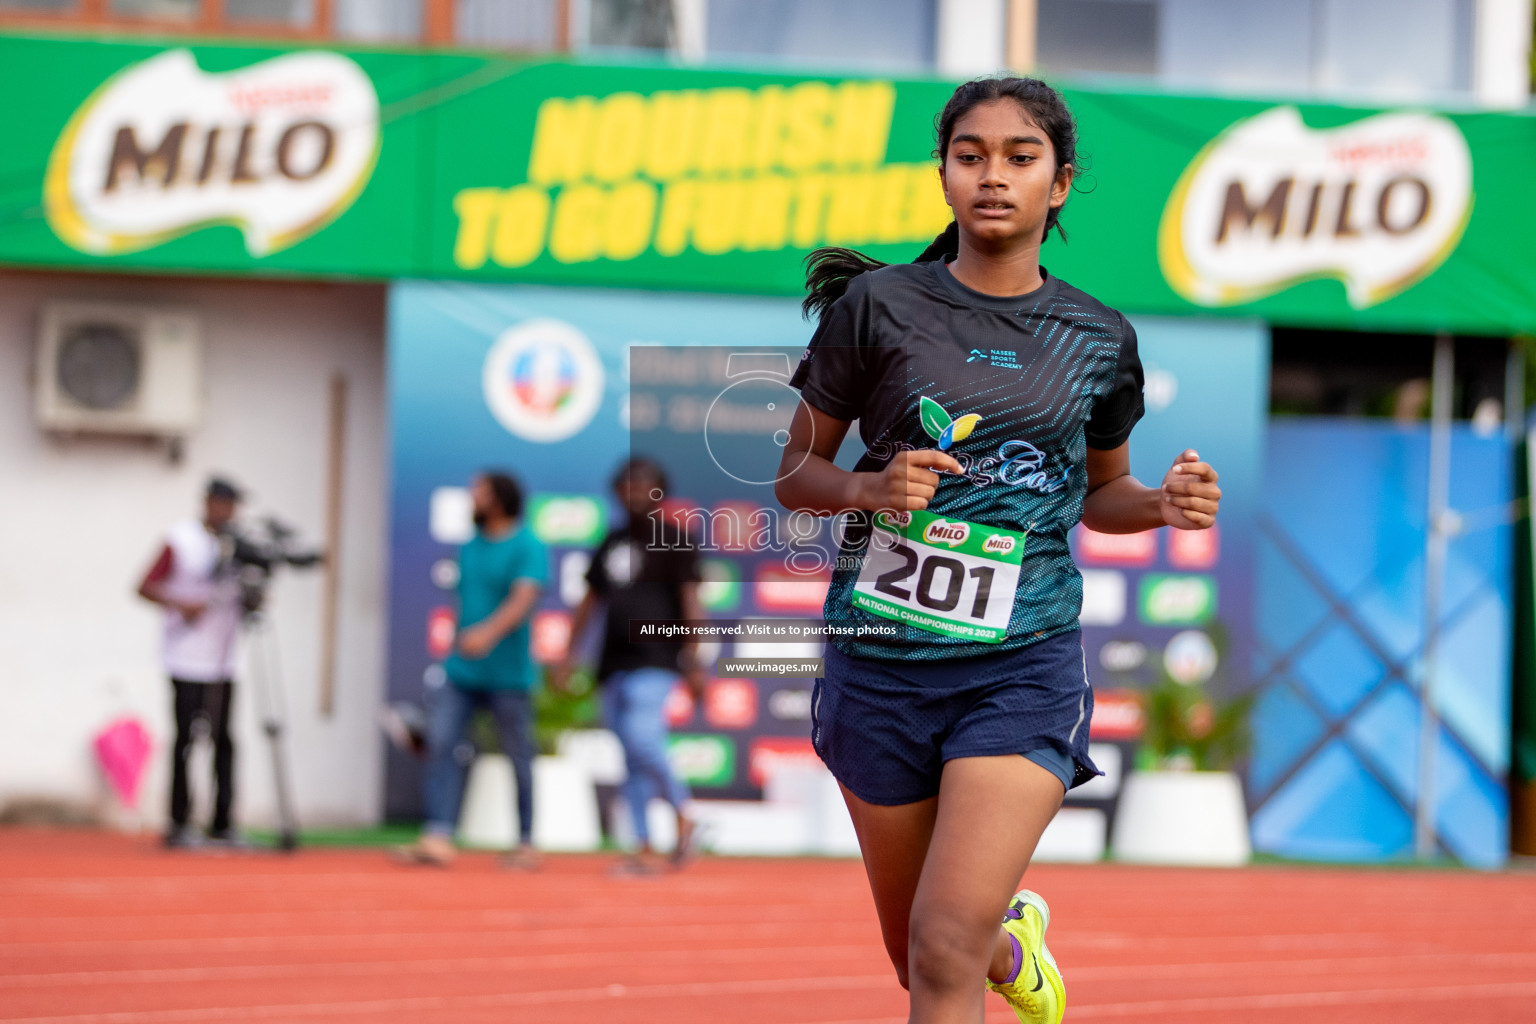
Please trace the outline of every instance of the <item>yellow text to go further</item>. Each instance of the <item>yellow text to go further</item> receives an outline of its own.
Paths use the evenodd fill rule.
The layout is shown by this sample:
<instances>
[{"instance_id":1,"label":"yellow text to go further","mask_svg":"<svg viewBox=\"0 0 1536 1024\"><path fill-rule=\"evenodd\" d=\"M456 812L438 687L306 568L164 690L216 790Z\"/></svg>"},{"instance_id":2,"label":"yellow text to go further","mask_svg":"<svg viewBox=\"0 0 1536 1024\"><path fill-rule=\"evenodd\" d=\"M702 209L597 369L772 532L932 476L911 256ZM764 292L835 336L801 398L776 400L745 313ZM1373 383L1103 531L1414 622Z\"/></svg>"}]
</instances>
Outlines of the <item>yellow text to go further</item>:
<instances>
[{"instance_id":1,"label":"yellow text to go further","mask_svg":"<svg viewBox=\"0 0 1536 1024\"><path fill-rule=\"evenodd\" d=\"M552 188L535 184L462 190L453 198L458 224L453 253L456 266L471 271L489 263L510 268L525 266L545 253L561 264L601 260L628 261L650 251L665 258L691 251L708 255L833 245L858 245L928 241L952 219L932 163L923 162L854 170L749 174L655 182L640 178L609 184L583 182Z\"/></svg>"}]
</instances>

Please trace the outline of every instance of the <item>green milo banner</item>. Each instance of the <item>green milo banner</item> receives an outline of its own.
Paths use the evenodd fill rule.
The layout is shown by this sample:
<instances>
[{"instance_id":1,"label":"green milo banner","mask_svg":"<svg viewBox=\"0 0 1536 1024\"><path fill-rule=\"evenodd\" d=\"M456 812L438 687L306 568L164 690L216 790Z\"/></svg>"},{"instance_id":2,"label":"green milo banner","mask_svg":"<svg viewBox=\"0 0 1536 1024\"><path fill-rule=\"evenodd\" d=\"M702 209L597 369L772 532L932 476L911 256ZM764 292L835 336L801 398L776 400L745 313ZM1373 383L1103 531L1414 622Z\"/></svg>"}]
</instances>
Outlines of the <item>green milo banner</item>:
<instances>
[{"instance_id":1,"label":"green milo banner","mask_svg":"<svg viewBox=\"0 0 1536 1024\"><path fill-rule=\"evenodd\" d=\"M515 281L780 294L800 291L803 255L818 245L854 245L886 260L908 259L949 221L932 158L933 121L954 83L509 59L483 55L91 41L0 36L0 85L10 97L0 158L0 263L22 266L224 274ZM1081 130L1078 186L1063 218L1072 242L1048 242L1043 258L1052 271L1114 304L1143 313L1244 315L1286 324L1503 334L1536 330L1536 206L1527 183L1536 159L1536 118L1521 114L1394 110L1067 89Z\"/></svg>"}]
</instances>

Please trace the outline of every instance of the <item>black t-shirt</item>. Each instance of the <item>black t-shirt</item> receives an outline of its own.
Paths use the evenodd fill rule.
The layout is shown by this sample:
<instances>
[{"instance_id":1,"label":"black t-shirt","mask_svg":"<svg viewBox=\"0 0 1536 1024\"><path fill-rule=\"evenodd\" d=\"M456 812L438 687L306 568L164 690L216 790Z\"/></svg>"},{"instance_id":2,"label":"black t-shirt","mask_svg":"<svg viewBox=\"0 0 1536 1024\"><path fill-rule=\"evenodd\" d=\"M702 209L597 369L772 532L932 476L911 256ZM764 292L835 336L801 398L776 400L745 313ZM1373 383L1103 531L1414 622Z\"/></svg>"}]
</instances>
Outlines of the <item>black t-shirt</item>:
<instances>
[{"instance_id":1,"label":"black t-shirt","mask_svg":"<svg viewBox=\"0 0 1536 1024\"><path fill-rule=\"evenodd\" d=\"M585 579L593 593L606 604L606 617L598 671L599 682L616 672L652 667L678 671L682 641L633 642L630 638L630 619L673 619L682 618L682 585L699 581L698 552L689 537L659 517L640 519L611 530L595 551Z\"/></svg>"},{"instance_id":2,"label":"black t-shirt","mask_svg":"<svg viewBox=\"0 0 1536 1024\"><path fill-rule=\"evenodd\" d=\"M1024 296L996 298L965 287L942 262L890 266L858 276L823 318L792 381L810 405L841 420L857 420L866 451L855 471L878 471L897 451L941 447L961 463L965 475L944 474L928 511L986 538L991 527L1023 535L1013 607L993 643L918 627L912 614L895 621L895 639L851 640L833 634L844 653L871 658L952 658L1016 648L1075 628L1081 608L1081 578L1070 558L1068 531L1080 521L1086 489L1086 448L1112 449L1124 444L1143 413L1141 369L1134 330L1121 314L1043 270L1043 286ZM946 567L914 562L894 593L926 589L925 603L953 617L990 599L980 592L982 563L951 557ZM892 615L875 615L854 600L868 545L868 528L849 530L827 597L824 616L831 625L892 625ZM966 547L952 530L933 552Z\"/></svg>"}]
</instances>

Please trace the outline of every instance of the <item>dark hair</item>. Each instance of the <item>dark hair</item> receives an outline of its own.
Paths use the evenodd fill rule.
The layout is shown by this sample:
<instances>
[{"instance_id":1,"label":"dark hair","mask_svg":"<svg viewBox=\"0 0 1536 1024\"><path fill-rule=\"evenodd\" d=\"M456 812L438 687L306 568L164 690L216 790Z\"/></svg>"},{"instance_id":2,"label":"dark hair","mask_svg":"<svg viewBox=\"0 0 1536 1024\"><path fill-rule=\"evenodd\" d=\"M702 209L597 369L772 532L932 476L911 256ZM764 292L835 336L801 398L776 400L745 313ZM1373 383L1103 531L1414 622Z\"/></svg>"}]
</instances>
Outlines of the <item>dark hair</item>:
<instances>
[{"instance_id":1,"label":"dark hair","mask_svg":"<svg viewBox=\"0 0 1536 1024\"><path fill-rule=\"evenodd\" d=\"M934 153L941 166L947 158L951 135L958 120L980 104L1010 98L1046 133L1054 148L1057 173L1066 165L1077 166L1077 128L1072 114L1060 92L1037 78L1009 77L984 77L959 85L935 120L936 147ZM850 248L824 247L814 251L805 259L807 295L801 306L808 319L814 312L819 319L844 293L851 278L887 265ZM913 262L930 262L958 254L959 231L953 220ZM1054 228L1065 242L1066 233L1059 223L1060 206L1048 209L1042 242Z\"/></svg>"},{"instance_id":2,"label":"dark hair","mask_svg":"<svg viewBox=\"0 0 1536 1024\"><path fill-rule=\"evenodd\" d=\"M237 485L225 477L213 476L206 482L205 497L209 499L216 499L237 502L243 501L243 493Z\"/></svg>"},{"instance_id":3,"label":"dark hair","mask_svg":"<svg viewBox=\"0 0 1536 1024\"><path fill-rule=\"evenodd\" d=\"M618 467L611 480L611 486L615 489L628 478L638 476L651 478L655 480L664 492L668 485L667 476L662 466L648 457L637 455L629 458Z\"/></svg>"},{"instance_id":4,"label":"dark hair","mask_svg":"<svg viewBox=\"0 0 1536 1024\"><path fill-rule=\"evenodd\" d=\"M509 517L517 517L521 512L523 504L523 496L521 487L512 476L503 471L494 470L483 473L481 478L488 485L505 515Z\"/></svg>"}]
</instances>

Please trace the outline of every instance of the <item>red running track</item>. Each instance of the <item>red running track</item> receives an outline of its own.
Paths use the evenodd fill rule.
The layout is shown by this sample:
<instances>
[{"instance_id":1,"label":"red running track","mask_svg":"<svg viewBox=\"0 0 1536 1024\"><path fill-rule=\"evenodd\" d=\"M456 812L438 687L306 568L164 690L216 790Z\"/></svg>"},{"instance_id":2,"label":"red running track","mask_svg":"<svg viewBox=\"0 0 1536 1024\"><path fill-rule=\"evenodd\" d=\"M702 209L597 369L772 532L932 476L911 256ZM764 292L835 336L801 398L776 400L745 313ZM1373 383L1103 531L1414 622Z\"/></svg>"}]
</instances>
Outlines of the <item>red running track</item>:
<instances>
[{"instance_id":1,"label":"red running track","mask_svg":"<svg viewBox=\"0 0 1536 1024\"><path fill-rule=\"evenodd\" d=\"M448 1024L623 1021L627 1024L900 1024L906 1004L883 955L859 864L850 861L705 859L682 874L644 880L609 877L610 857L555 857L535 876L504 872L487 856L467 856L449 871L396 867L377 851L305 851L295 856L171 854L143 842L95 833L0 831L0 1021L31 1024L193 1024L240 1021ZM1536 1020L1536 875L1259 867L1237 871L1040 866L1028 877L1053 905L1051 943L1069 985L1068 1021L1293 1022L1526 1022ZM1011 1011L990 996L987 1022L1012 1022Z\"/></svg>"}]
</instances>

